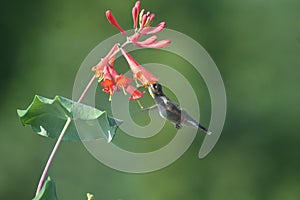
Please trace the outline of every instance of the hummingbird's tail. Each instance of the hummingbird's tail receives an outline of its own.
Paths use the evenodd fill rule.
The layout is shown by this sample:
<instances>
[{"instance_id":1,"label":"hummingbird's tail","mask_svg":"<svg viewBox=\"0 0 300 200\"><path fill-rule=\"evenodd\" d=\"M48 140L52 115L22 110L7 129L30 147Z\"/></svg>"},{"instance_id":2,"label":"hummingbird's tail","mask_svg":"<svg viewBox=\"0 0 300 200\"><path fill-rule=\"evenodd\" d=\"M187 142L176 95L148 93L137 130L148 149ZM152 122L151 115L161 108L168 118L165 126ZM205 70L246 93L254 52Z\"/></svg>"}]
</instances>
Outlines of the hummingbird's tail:
<instances>
[{"instance_id":1,"label":"hummingbird's tail","mask_svg":"<svg viewBox=\"0 0 300 200\"><path fill-rule=\"evenodd\" d=\"M211 135L212 133L213 132L209 131L197 121L184 110L182 110L181 113L181 121L182 119L181 123L186 125L189 126L193 127L207 134L207 135Z\"/></svg>"},{"instance_id":2,"label":"hummingbird's tail","mask_svg":"<svg viewBox=\"0 0 300 200\"><path fill-rule=\"evenodd\" d=\"M199 130L207 134L207 135L211 135L212 133L213 132L209 131L203 126L199 123L198 124L198 130Z\"/></svg>"}]
</instances>

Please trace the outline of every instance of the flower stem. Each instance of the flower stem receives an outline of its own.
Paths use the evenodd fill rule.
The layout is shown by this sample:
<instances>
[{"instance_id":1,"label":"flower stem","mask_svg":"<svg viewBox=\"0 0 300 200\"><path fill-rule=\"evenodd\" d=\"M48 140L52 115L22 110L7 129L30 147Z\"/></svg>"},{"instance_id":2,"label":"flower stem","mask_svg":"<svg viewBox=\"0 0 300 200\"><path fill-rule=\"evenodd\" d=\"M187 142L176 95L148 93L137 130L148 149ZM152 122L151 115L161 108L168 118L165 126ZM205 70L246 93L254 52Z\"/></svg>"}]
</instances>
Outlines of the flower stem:
<instances>
[{"instance_id":1,"label":"flower stem","mask_svg":"<svg viewBox=\"0 0 300 200\"><path fill-rule=\"evenodd\" d=\"M95 74L91 79L89 83L88 84L79 98L77 102L78 103L80 103L86 94L88 90L89 89L96 78Z\"/></svg>"},{"instance_id":2,"label":"flower stem","mask_svg":"<svg viewBox=\"0 0 300 200\"><path fill-rule=\"evenodd\" d=\"M41 177L37 188L36 195L37 196L40 191L42 187L48 171L54 157L61 142L64 135L65 134L68 127L71 121L71 119L72 118L68 117L66 122L64 126L56 143L53 149L47 162Z\"/></svg>"}]
</instances>

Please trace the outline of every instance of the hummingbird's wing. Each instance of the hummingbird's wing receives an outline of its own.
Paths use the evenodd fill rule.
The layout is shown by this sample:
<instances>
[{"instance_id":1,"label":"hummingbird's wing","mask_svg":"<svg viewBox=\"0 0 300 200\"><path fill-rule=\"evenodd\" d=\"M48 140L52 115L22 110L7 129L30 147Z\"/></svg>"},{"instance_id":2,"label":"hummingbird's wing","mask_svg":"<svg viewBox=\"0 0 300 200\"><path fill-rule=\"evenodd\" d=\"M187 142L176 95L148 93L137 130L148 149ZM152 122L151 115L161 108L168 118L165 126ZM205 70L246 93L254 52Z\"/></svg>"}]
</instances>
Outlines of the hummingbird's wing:
<instances>
[{"instance_id":1,"label":"hummingbird's wing","mask_svg":"<svg viewBox=\"0 0 300 200\"><path fill-rule=\"evenodd\" d=\"M181 115L181 111L178 105L177 105L165 96L160 96L162 97L157 98L157 104L159 112L160 115L164 118L176 124L180 124Z\"/></svg>"}]
</instances>

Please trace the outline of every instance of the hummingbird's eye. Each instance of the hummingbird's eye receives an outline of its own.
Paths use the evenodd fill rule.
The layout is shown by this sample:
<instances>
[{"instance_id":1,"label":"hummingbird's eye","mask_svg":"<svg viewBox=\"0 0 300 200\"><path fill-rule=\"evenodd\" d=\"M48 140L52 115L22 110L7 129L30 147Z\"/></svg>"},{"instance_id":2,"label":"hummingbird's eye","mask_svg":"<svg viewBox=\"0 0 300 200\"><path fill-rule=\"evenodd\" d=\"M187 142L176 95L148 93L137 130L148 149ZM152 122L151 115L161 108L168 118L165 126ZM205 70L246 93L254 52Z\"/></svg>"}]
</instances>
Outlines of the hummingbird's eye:
<instances>
[{"instance_id":1,"label":"hummingbird's eye","mask_svg":"<svg viewBox=\"0 0 300 200\"><path fill-rule=\"evenodd\" d=\"M152 85L154 89L157 89L157 84L154 84Z\"/></svg>"}]
</instances>

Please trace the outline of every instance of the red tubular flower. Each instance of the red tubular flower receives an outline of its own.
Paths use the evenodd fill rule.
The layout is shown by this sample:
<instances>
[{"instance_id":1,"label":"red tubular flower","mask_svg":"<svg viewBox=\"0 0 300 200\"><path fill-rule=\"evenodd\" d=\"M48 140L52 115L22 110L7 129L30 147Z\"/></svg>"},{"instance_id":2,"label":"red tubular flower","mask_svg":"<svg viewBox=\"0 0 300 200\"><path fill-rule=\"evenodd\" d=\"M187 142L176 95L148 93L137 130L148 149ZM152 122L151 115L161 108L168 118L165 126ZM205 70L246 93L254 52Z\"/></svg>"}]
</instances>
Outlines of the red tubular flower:
<instances>
[{"instance_id":1,"label":"red tubular flower","mask_svg":"<svg viewBox=\"0 0 300 200\"><path fill-rule=\"evenodd\" d=\"M155 17L155 14L154 13L150 13L149 10L146 14L145 12L144 8L143 11L142 9L139 15L139 21L140 29L144 29L142 28L147 27L151 25Z\"/></svg>"},{"instance_id":2,"label":"red tubular flower","mask_svg":"<svg viewBox=\"0 0 300 200\"><path fill-rule=\"evenodd\" d=\"M132 43L133 41L133 43L138 41L138 40L142 35L138 32L135 33L131 36L128 38Z\"/></svg>"},{"instance_id":3,"label":"red tubular flower","mask_svg":"<svg viewBox=\"0 0 300 200\"><path fill-rule=\"evenodd\" d=\"M92 69L92 71L95 71L95 76L98 77L102 78L101 76L103 75L105 68L106 67L108 62L112 59L113 54L115 54L118 50L118 48L119 44L115 44L108 54L95 66Z\"/></svg>"},{"instance_id":4,"label":"red tubular flower","mask_svg":"<svg viewBox=\"0 0 300 200\"><path fill-rule=\"evenodd\" d=\"M143 28L146 24L147 20L147 16L145 13L142 17L140 27Z\"/></svg>"},{"instance_id":5,"label":"red tubular flower","mask_svg":"<svg viewBox=\"0 0 300 200\"><path fill-rule=\"evenodd\" d=\"M155 14L153 12L149 17L149 19L148 19L150 23L154 20L155 16Z\"/></svg>"},{"instance_id":6,"label":"red tubular flower","mask_svg":"<svg viewBox=\"0 0 300 200\"><path fill-rule=\"evenodd\" d=\"M163 48L169 45L172 42L169 40L162 40L157 42L157 36L153 36L141 42L137 41L132 41L132 42L135 46L147 48Z\"/></svg>"},{"instance_id":7,"label":"red tubular flower","mask_svg":"<svg viewBox=\"0 0 300 200\"><path fill-rule=\"evenodd\" d=\"M166 24L165 22L163 22L159 23L156 27L152 28L148 27L143 28L140 32L142 34L148 35L150 34L154 34L158 33L164 29Z\"/></svg>"},{"instance_id":8,"label":"red tubular flower","mask_svg":"<svg viewBox=\"0 0 300 200\"><path fill-rule=\"evenodd\" d=\"M121 27L118 23L110 10L107 10L106 12L106 16L110 24L114 25L123 35L128 36L127 34Z\"/></svg>"},{"instance_id":9,"label":"red tubular flower","mask_svg":"<svg viewBox=\"0 0 300 200\"><path fill-rule=\"evenodd\" d=\"M157 40L157 36L154 36L150 37L145 40L141 42L138 41L134 42L133 43L137 46L149 45L155 43Z\"/></svg>"},{"instance_id":10,"label":"red tubular flower","mask_svg":"<svg viewBox=\"0 0 300 200\"><path fill-rule=\"evenodd\" d=\"M116 86L114 81L113 81L111 76L110 74L109 67L106 67L104 71L104 80L105 81L101 82L101 84L104 88L103 87L103 91L110 95L109 97L109 101L111 101L112 97L113 94L115 90L115 86Z\"/></svg>"},{"instance_id":11,"label":"red tubular flower","mask_svg":"<svg viewBox=\"0 0 300 200\"><path fill-rule=\"evenodd\" d=\"M126 95L126 91L131 94L130 100L136 100L142 108L142 106L138 100L139 98L143 97L144 92L139 91L139 90L131 85L132 79L127 76L123 74L118 74L113 66L116 55L120 50L128 63L133 74L133 79L137 81L143 86L147 87L152 84L160 80L152 74L138 63L130 54L123 49L127 44L131 43L136 46L140 47L149 48L163 48L169 45L171 41L169 40L162 40L158 41L156 34L142 41L138 41L141 37L141 36L159 33L161 31L165 28L166 23L164 22L159 23L156 27L150 27L155 17L155 14L148 12L143 9L140 12L140 1L137 1L133 7L132 10L133 28L135 29L135 33L129 36L127 34L118 23L116 19L110 10L106 10L106 16L110 24L116 27L123 35L127 36L127 41L120 48L120 44L116 44L104 58L95 66L91 69L95 72L95 77L100 77L98 82L102 81L101 84L103 87L103 91L109 94L110 102L115 91L123 90Z\"/></svg>"},{"instance_id":12,"label":"red tubular flower","mask_svg":"<svg viewBox=\"0 0 300 200\"><path fill-rule=\"evenodd\" d=\"M134 24L133 27L135 29L137 28L138 16L140 9L140 1L137 1L135 5L132 10L132 15Z\"/></svg>"},{"instance_id":13,"label":"red tubular flower","mask_svg":"<svg viewBox=\"0 0 300 200\"><path fill-rule=\"evenodd\" d=\"M148 48L157 48L155 49L163 48L169 45L172 42L169 40L162 40L154 43L146 44L142 42L138 42L134 43L136 46Z\"/></svg>"},{"instance_id":14,"label":"red tubular flower","mask_svg":"<svg viewBox=\"0 0 300 200\"><path fill-rule=\"evenodd\" d=\"M123 89L127 87L132 81L132 79L127 76L125 76L122 74L119 75L115 77L116 86L117 86L120 91L121 87Z\"/></svg>"},{"instance_id":15,"label":"red tubular flower","mask_svg":"<svg viewBox=\"0 0 300 200\"><path fill-rule=\"evenodd\" d=\"M142 92L137 89L131 85L129 85L126 87L126 91L130 94L131 94L131 97L128 99L132 101L132 100L136 100L142 97L144 96L142 95L146 92L144 91Z\"/></svg>"},{"instance_id":16,"label":"red tubular flower","mask_svg":"<svg viewBox=\"0 0 300 200\"><path fill-rule=\"evenodd\" d=\"M124 74L117 74L117 73L113 67L109 66L108 68L111 76L114 80L115 82L115 86L116 86L118 90L126 88L131 82L133 80L131 79L127 76L122 75Z\"/></svg>"},{"instance_id":17,"label":"red tubular flower","mask_svg":"<svg viewBox=\"0 0 300 200\"><path fill-rule=\"evenodd\" d=\"M141 23L145 10L143 8L139 14L139 24L141 28Z\"/></svg>"},{"instance_id":18,"label":"red tubular flower","mask_svg":"<svg viewBox=\"0 0 300 200\"><path fill-rule=\"evenodd\" d=\"M138 63L134 59L131 55L121 48L121 51L123 55L127 61L130 67L135 79L140 81L141 82L143 86L150 86L148 85L157 82L159 79L153 75L147 70L144 68Z\"/></svg>"},{"instance_id":19,"label":"red tubular flower","mask_svg":"<svg viewBox=\"0 0 300 200\"><path fill-rule=\"evenodd\" d=\"M110 94L110 100L111 102L111 97L113 93L115 90L116 89L121 90L119 89L124 89L129 93L131 94L130 100L136 100L142 97L145 92L141 92L132 86L130 84L132 80L127 76L125 76L122 74L119 75L112 66L107 66L104 72L104 81L100 84L105 87L103 90L105 92L109 94ZM112 79L113 77L114 81Z\"/></svg>"}]
</instances>

